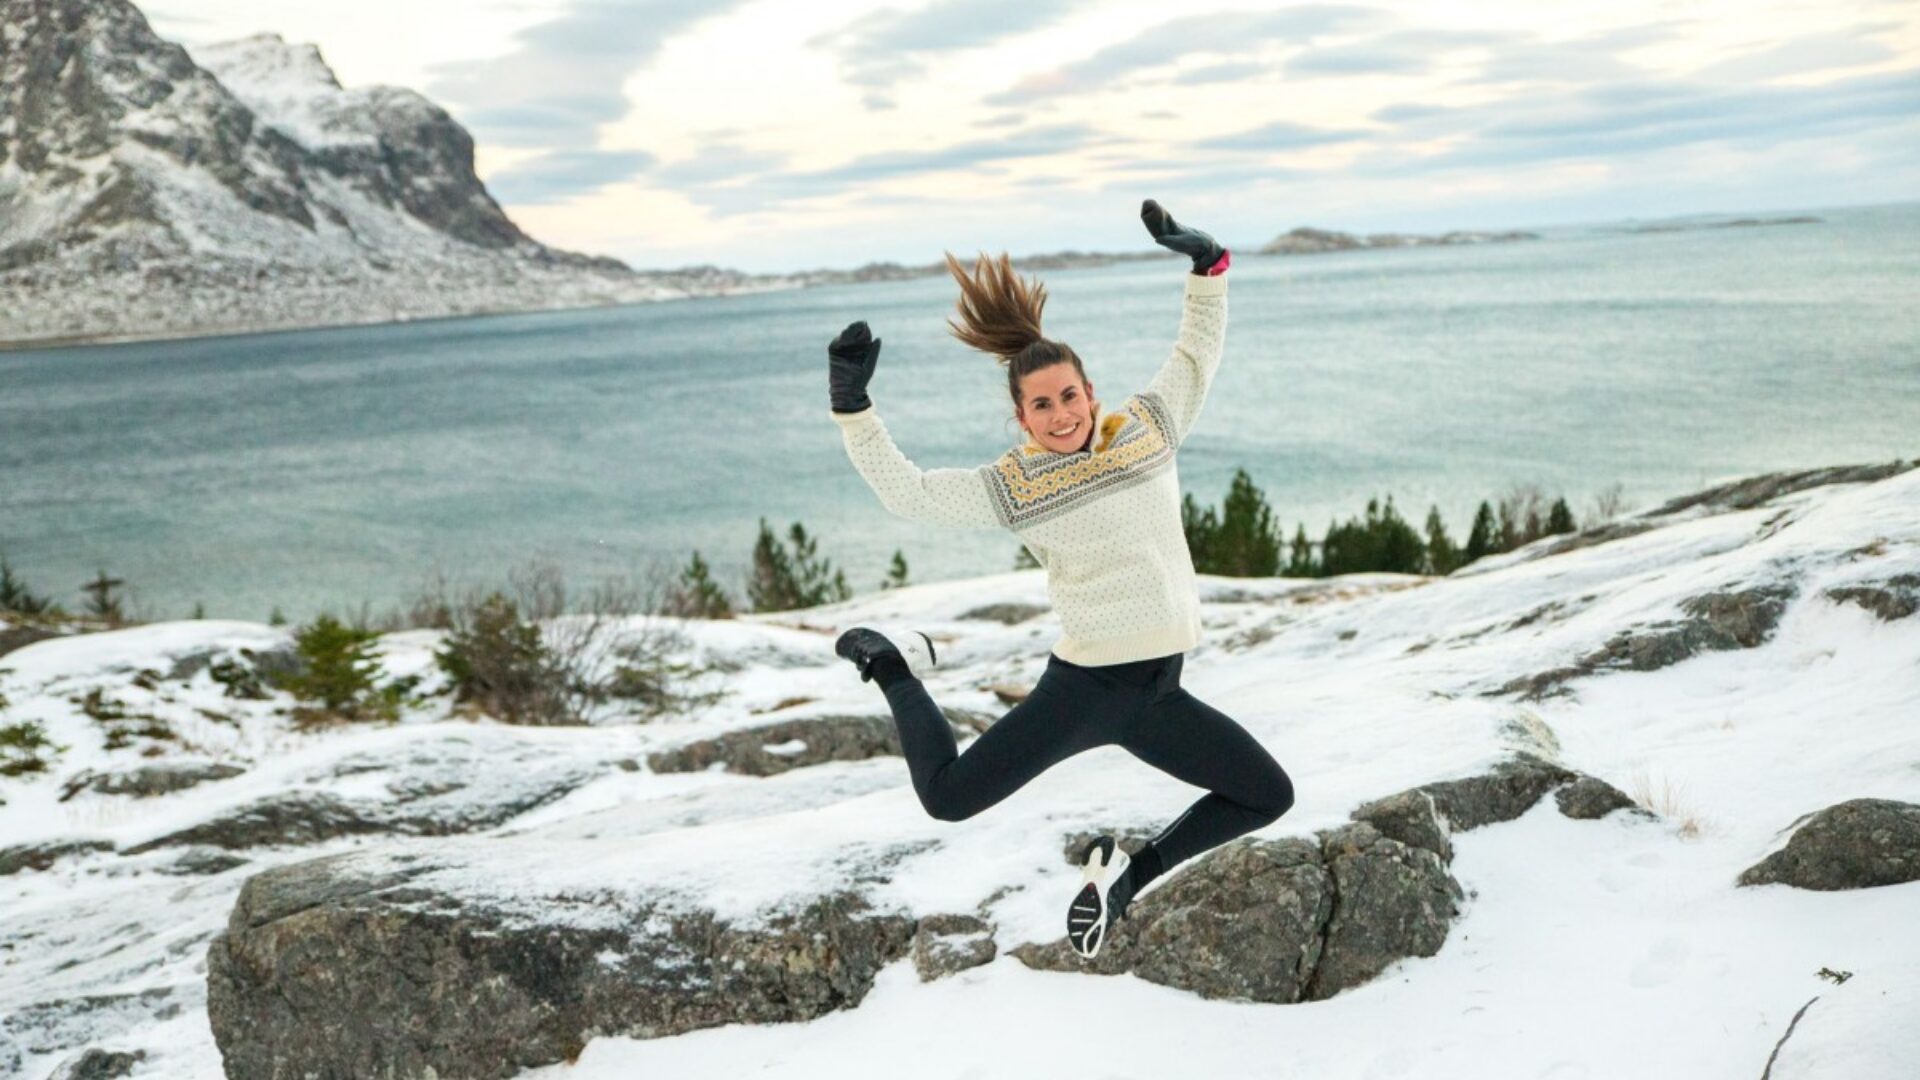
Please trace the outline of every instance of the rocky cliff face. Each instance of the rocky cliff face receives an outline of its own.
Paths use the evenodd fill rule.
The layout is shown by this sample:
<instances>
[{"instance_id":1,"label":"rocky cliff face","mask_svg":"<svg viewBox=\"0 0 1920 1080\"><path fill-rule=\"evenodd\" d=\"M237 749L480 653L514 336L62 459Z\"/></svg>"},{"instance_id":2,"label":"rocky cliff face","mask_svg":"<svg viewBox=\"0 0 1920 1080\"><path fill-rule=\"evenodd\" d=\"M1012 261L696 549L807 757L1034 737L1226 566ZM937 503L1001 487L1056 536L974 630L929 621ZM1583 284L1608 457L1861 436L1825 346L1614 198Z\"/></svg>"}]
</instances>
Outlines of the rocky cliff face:
<instances>
[{"instance_id":1,"label":"rocky cliff face","mask_svg":"<svg viewBox=\"0 0 1920 1080\"><path fill-rule=\"evenodd\" d=\"M0 12L0 285L23 301L0 312L0 342L65 337L201 332L640 300L713 290L698 283L635 275L616 260L559 252L530 239L501 211L475 173L473 139L447 112L412 91L388 87L343 89L316 49L264 35L208 48L199 59L157 35L127 0L10 0Z\"/></svg>"}]
</instances>

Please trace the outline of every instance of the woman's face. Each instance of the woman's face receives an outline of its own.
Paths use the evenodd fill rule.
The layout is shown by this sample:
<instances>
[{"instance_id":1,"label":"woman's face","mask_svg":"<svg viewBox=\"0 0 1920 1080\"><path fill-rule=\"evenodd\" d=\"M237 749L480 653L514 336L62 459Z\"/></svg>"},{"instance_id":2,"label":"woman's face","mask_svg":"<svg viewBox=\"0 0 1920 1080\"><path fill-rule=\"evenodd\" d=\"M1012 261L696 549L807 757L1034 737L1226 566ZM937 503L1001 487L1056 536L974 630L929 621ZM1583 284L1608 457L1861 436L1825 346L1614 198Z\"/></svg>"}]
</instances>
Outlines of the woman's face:
<instances>
[{"instance_id":1,"label":"woman's face","mask_svg":"<svg viewBox=\"0 0 1920 1080\"><path fill-rule=\"evenodd\" d=\"M1029 373L1021 379L1022 404L1019 413L1020 423L1041 446L1058 453L1077 452L1087 445L1092 435L1093 388L1091 382L1082 380L1071 363L1063 361Z\"/></svg>"}]
</instances>

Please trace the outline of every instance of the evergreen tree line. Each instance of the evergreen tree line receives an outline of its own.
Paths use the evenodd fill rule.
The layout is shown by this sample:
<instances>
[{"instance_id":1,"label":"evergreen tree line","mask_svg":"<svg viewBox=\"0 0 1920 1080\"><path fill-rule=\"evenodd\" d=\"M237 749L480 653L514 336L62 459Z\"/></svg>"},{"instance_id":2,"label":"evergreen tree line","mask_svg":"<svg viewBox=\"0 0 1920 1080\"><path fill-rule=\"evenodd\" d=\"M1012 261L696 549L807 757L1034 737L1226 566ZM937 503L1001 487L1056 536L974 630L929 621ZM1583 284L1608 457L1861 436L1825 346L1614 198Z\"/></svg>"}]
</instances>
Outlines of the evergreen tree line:
<instances>
[{"instance_id":1,"label":"evergreen tree line","mask_svg":"<svg viewBox=\"0 0 1920 1080\"><path fill-rule=\"evenodd\" d=\"M1363 516L1330 522L1317 548L1299 523L1289 543L1264 495L1244 469L1236 469L1221 507L1201 506L1190 493L1183 499L1182 520L1197 572L1244 577L1272 576L1315 577L1374 571L1444 575L1487 555L1513 550L1546 536L1576 532L1580 526L1563 496L1549 502L1537 488L1521 485L1497 501L1483 500L1477 509L1464 546L1455 543L1435 505L1430 508L1421 531L1402 517L1389 494L1383 505L1378 498L1369 499ZM1602 494L1595 518L1610 518L1622 509L1618 488Z\"/></svg>"},{"instance_id":2,"label":"evergreen tree line","mask_svg":"<svg viewBox=\"0 0 1920 1080\"><path fill-rule=\"evenodd\" d=\"M662 613L683 617L728 618L740 611L764 612L798 609L851 599L852 591L843 572L818 553L818 541L797 521L790 525L784 546L764 518L760 520L743 597L738 599L713 579L711 568L697 550L666 592L661 605ZM902 551L895 549L887 576L879 583L882 590L908 585L908 567Z\"/></svg>"}]
</instances>

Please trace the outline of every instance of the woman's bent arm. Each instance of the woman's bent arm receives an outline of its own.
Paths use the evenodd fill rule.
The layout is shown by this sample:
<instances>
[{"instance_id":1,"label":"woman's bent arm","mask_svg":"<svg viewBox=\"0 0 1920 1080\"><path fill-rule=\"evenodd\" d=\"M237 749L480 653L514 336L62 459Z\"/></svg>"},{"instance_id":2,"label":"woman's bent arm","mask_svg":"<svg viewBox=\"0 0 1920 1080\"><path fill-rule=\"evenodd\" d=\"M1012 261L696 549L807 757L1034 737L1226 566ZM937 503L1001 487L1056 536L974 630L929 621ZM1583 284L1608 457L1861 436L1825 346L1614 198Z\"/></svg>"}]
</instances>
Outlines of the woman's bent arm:
<instances>
[{"instance_id":1,"label":"woman's bent arm","mask_svg":"<svg viewBox=\"0 0 1920 1080\"><path fill-rule=\"evenodd\" d=\"M1227 275L1209 276L1187 274L1183 317L1173 354L1149 383L1148 391L1159 395L1173 417L1176 443L1183 441L1197 418L1223 354L1227 312Z\"/></svg>"},{"instance_id":2,"label":"woman's bent arm","mask_svg":"<svg viewBox=\"0 0 1920 1080\"><path fill-rule=\"evenodd\" d=\"M852 463L890 512L910 520L962 528L1000 528L1002 523L981 468L920 470L897 447L872 407L856 413L833 413Z\"/></svg>"}]
</instances>

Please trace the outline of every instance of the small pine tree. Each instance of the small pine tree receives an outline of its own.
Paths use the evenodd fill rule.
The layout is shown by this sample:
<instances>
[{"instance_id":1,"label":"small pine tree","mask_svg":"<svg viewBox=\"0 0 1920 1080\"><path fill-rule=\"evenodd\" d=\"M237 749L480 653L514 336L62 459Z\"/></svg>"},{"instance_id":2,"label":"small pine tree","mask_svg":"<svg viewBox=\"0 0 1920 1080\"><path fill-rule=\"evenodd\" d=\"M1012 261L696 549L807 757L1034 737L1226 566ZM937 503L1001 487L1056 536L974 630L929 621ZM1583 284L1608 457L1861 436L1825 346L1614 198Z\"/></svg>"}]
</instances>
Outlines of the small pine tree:
<instances>
[{"instance_id":1,"label":"small pine tree","mask_svg":"<svg viewBox=\"0 0 1920 1080\"><path fill-rule=\"evenodd\" d=\"M879 587L883 590L905 587L909 584L908 575L908 565L901 550L895 549L887 576Z\"/></svg>"},{"instance_id":2,"label":"small pine tree","mask_svg":"<svg viewBox=\"0 0 1920 1080\"><path fill-rule=\"evenodd\" d=\"M752 554L752 572L748 585L748 597L754 611L788 610L800 606L791 560L763 517L759 523L759 531Z\"/></svg>"},{"instance_id":3,"label":"small pine tree","mask_svg":"<svg viewBox=\"0 0 1920 1080\"><path fill-rule=\"evenodd\" d=\"M1182 509L1182 525L1192 562L1197 572L1206 573L1214 572L1220 528L1218 519L1212 507L1202 508L1190 493L1183 496Z\"/></svg>"},{"instance_id":4,"label":"small pine tree","mask_svg":"<svg viewBox=\"0 0 1920 1080\"><path fill-rule=\"evenodd\" d=\"M1447 532L1436 505L1432 505L1426 520L1427 543L1425 572L1437 575L1448 574L1459 565L1459 553Z\"/></svg>"},{"instance_id":5,"label":"small pine tree","mask_svg":"<svg viewBox=\"0 0 1920 1080\"><path fill-rule=\"evenodd\" d=\"M788 539L794 550L793 566L801 600L800 607L810 607L849 599L852 594L843 572L832 567L830 561L817 555L817 540L809 535L797 520L791 527Z\"/></svg>"},{"instance_id":6,"label":"small pine tree","mask_svg":"<svg viewBox=\"0 0 1920 1080\"><path fill-rule=\"evenodd\" d=\"M1236 469L1223 505L1216 537L1217 550L1213 554L1213 568L1205 572L1245 577L1268 577L1278 573L1281 559L1281 538L1272 512L1264 496L1244 469Z\"/></svg>"},{"instance_id":7,"label":"small pine tree","mask_svg":"<svg viewBox=\"0 0 1920 1080\"><path fill-rule=\"evenodd\" d=\"M34 595L23 581L15 575L10 565L4 558L0 556L0 611L22 614L39 614L48 612L52 604L45 598Z\"/></svg>"},{"instance_id":8,"label":"small pine tree","mask_svg":"<svg viewBox=\"0 0 1920 1080\"><path fill-rule=\"evenodd\" d=\"M1036 569L1040 567L1040 563L1026 546L1022 545L1018 550L1014 562L1014 570Z\"/></svg>"},{"instance_id":9,"label":"small pine tree","mask_svg":"<svg viewBox=\"0 0 1920 1080\"><path fill-rule=\"evenodd\" d=\"M1422 572L1426 557L1426 546L1415 529L1400 516L1389 495L1377 521L1370 520L1370 531L1372 535L1376 561L1375 570L1411 574Z\"/></svg>"},{"instance_id":10,"label":"small pine tree","mask_svg":"<svg viewBox=\"0 0 1920 1080\"><path fill-rule=\"evenodd\" d=\"M712 580L709 567L696 550L677 581L669 590L662 606L665 614L686 618L723 619L731 618L733 614L733 601L720 586Z\"/></svg>"},{"instance_id":11,"label":"small pine tree","mask_svg":"<svg viewBox=\"0 0 1920 1080\"><path fill-rule=\"evenodd\" d=\"M801 523L794 521L789 532L790 554L779 545L765 519L761 519L752 561L752 573L748 586L749 597L755 611L778 611L817 606L850 598L852 594L843 572L833 568L830 561L818 556L816 540L808 534Z\"/></svg>"},{"instance_id":12,"label":"small pine tree","mask_svg":"<svg viewBox=\"0 0 1920 1080\"><path fill-rule=\"evenodd\" d=\"M1487 555L1498 552L1494 514L1489 503L1483 500L1476 512L1464 552L1462 565L1471 563Z\"/></svg>"},{"instance_id":13,"label":"small pine tree","mask_svg":"<svg viewBox=\"0 0 1920 1080\"><path fill-rule=\"evenodd\" d=\"M1292 543L1286 576L1293 577L1310 577L1317 576L1318 570L1314 562L1311 545L1302 523L1298 527Z\"/></svg>"},{"instance_id":14,"label":"small pine tree","mask_svg":"<svg viewBox=\"0 0 1920 1080\"><path fill-rule=\"evenodd\" d=\"M1564 497L1559 497L1551 506L1546 527L1546 535L1558 535L1576 532L1577 528L1573 515Z\"/></svg>"},{"instance_id":15,"label":"small pine tree","mask_svg":"<svg viewBox=\"0 0 1920 1080\"><path fill-rule=\"evenodd\" d=\"M280 677L277 684L303 699L316 701L329 712L344 718L359 718L373 697L375 677L380 665L371 650L378 634L350 626L330 615L324 614L295 632L295 648L305 662L303 669Z\"/></svg>"},{"instance_id":16,"label":"small pine tree","mask_svg":"<svg viewBox=\"0 0 1920 1080\"><path fill-rule=\"evenodd\" d=\"M110 577L101 569L95 579L82 585L81 589L88 597L85 613L113 623L120 623L125 619L120 598L114 592L125 585L124 580Z\"/></svg>"},{"instance_id":17,"label":"small pine tree","mask_svg":"<svg viewBox=\"0 0 1920 1080\"><path fill-rule=\"evenodd\" d=\"M194 620L205 620L207 616L204 602L196 602L190 618Z\"/></svg>"}]
</instances>

